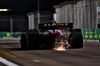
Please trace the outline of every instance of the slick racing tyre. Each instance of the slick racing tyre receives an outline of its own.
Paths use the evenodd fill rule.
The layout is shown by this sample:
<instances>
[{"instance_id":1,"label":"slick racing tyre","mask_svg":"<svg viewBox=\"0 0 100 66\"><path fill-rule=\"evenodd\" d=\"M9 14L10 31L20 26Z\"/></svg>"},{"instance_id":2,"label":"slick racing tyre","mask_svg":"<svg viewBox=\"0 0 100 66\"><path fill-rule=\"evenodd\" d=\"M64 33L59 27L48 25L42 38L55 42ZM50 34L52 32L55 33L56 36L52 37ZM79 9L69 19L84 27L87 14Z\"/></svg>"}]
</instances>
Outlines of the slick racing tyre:
<instances>
[{"instance_id":1,"label":"slick racing tyre","mask_svg":"<svg viewBox=\"0 0 100 66\"><path fill-rule=\"evenodd\" d=\"M43 40L44 42L44 46L43 44L44 48L45 49L52 49L54 45L55 39L55 37L52 33L52 35L48 35L44 36Z\"/></svg>"},{"instance_id":2,"label":"slick racing tyre","mask_svg":"<svg viewBox=\"0 0 100 66\"><path fill-rule=\"evenodd\" d=\"M38 31L34 31L32 32L28 32L28 40L27 38L28 42L28 48L31 49L39 49L39 32Z\"/></svg>"},{"instance_id":3,"label":"slick racing tyre","mask_svg":"<svg viewBox=\"0 0 100 66\"><path fill-rule=\"evenodd\" d=\"M21 43L21 49L27 49L27 38L26 34L21 34L21 41L20 39Z\"/></svg>"},{"instance_id":4,"label":"slick racing tyre","mask_svg":"<svg viewBox=\"0 0 100 66\"><path fill-rule=\"evenodd\" d=\"M83 46L83 38L81 29L73 29L71 32L70 37L69 35L69 40L68 41L71 46L71 48L82 48Z\"/></svg>"}]
</instances>

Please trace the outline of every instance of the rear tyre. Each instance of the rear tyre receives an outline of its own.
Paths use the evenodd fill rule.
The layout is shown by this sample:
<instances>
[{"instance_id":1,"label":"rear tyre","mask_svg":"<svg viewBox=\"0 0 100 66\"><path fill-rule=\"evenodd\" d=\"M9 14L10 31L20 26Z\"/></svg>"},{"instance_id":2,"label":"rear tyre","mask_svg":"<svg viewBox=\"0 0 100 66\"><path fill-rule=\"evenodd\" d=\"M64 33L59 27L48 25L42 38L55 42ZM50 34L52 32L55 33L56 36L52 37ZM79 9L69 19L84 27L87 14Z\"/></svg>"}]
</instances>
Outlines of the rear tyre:
<instances>
[{"instance_id":1,"label":"rear tyre","mask_svg":"<svg viewBox=\"0 0 100 66\"><path fill-rule=\"evenodd\" d=\"M26 34L22 34L21 37L21 49L27 49L27 39Z\"/></svg>"},{"instance_id":2,"label":"rear tyre","mask_svg":"<svg viewBox=\"0 0 100 66\"><path fill-rule=\"evenodd\" d=\"M83 46L83 38L81 29L73 29L72 32L69 37L69 43L71 46L71 48L82 48Z\"/></svg>"},{"instance_id":3,"label":"rear tyre","mask_svg":"<svg viewBox=\"0 0 100 66\"><path fill-rule=\"evenodd\" d=\"M55 36L53 35L46 35L45 37L44 35L44 39L43 42L44 40L43 48L46 49L52 49L55 41Z\"/></svg>"},{"instance_id":4,"label":"rear tyre","mask_svg":"<svg viewBox=\"0 0 100 66\"><path fill-rule=\"evenodd\" d=\"M37 31L32 31L34 32L29 32L28 35L28 40L27 38L28 42L28 48L31 49L39 49L40 48L39 39L39 32Z\"/></svg>"}]
</instances>

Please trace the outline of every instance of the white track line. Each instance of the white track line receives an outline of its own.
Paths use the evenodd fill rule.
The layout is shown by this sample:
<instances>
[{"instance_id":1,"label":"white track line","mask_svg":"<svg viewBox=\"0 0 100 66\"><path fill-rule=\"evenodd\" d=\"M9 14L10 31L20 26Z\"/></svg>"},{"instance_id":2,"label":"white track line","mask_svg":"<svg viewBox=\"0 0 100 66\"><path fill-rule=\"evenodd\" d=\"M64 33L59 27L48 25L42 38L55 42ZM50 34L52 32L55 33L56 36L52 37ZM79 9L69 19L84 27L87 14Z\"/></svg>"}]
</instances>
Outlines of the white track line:
<instances>
[{"instance_id":1,"label":"white track line","mask_svg":"<svg viewBox=\"0 0 100 66\"><path fill-rule=\"evenodd\" d=\"M35 62L41 62L38 60L32 60Z\"/></svg>"},{"instance_id":2,"label":"white track line","mask_svg":"<svg viewBox=\"0 0 100 66\"><path fill-rule=\"evenodd\" d=\"M8 66L20 66L7 60L1 57L0 58L0 62Z\"/></svg>"}]
</instances>

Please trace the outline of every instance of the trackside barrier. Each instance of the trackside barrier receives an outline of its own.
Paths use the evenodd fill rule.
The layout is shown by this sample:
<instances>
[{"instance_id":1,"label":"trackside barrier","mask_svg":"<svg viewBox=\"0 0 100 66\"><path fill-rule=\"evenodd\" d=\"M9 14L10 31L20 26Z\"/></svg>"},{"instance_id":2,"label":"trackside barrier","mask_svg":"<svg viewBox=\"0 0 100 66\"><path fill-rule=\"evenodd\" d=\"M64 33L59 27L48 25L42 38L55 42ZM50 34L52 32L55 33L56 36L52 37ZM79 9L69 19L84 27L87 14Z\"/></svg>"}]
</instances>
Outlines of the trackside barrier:
<instances>
[{"instance_id":1,"label":"trackside barrier","mask_svg":"<svg viewBox=\"0 0 100 66\"><path fill-rule=\"evenodd\" d=\"M0 32L0 38L21 38L21 32Z\"/></svg>"},{"instance_id":2,"label":"trackside barrier","mask_svg":"<svg viewBox=\"0 0 100 66\"><path fill-rule=\"evenodd\" d=\"M83 38L86 40L100 40L100 29L83 29Z\"/></svg>"},{"instance_id":3,"label":"trackside barrier","mask_svg":"<svg viewBox=\"0 0 100 66\"><path fill-rule=\"evenodd\" d=\"M98 42L100 39L100 29L84 29L82 30L83 36L84 41L94 42ZM15 38L19 38L20 40L21 36L21 32L0 32L0 38L10 39L8 38L12 39Z\"/></svg>"},{"instance_id":4,"label":"trackside barrier","mask_svg":"<svg viewBox=\"0 0 100 66\"><path fill-rule=\"evenodd\" d=\"M21 33L22 32L0 32L0 43L20 43Z\"/></svg>"},{"instance_id":5,"label":"trackside barrier","mask_svg":"<svg viewBox=\"0 0 100 66\"><path fill-rule=\"evenodd\" d=\"M83 35L84 41L91 42L99 42L100 38L100 29L83 29Z\"/></svg>"},{"instance_id":6,"label":"trackside barrier","mask_svg":"<svg viewBox=\"0 0 100 66\"><path fill-rule=\"evenodd\" d=\"M83 36L84 40L100 40L100 29L83 29L82 32L83 32ZM21 32L0 32L0 38L21 38Z\"/></svg>"}]
</instances>

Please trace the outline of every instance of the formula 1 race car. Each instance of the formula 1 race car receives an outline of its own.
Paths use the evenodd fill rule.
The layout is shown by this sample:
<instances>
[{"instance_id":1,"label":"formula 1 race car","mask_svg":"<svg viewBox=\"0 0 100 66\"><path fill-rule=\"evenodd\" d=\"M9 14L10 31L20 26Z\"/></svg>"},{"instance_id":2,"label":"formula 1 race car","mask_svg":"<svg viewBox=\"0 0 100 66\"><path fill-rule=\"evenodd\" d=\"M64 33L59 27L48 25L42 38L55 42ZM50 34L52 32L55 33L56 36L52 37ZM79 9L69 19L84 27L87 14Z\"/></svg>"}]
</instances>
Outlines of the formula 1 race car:
<instances>
[{"instance_id":1,"label":"formula 1 race car","mask_svg":"<svg viewBox=\"0 0 100 66\"><path fill-rule=\"evenodd\" d=\"M56 23L52 24L39 24L39 30L34 30L36 29L28 31L22 33L21 38L21 48L24 49L53 49L55 47L64 46L62 47L69 48L82 48L83 46L83 38L81 29L73 29L73 23L67 23L69 24L61 23Z\"/></svg>"}]
</instances>

